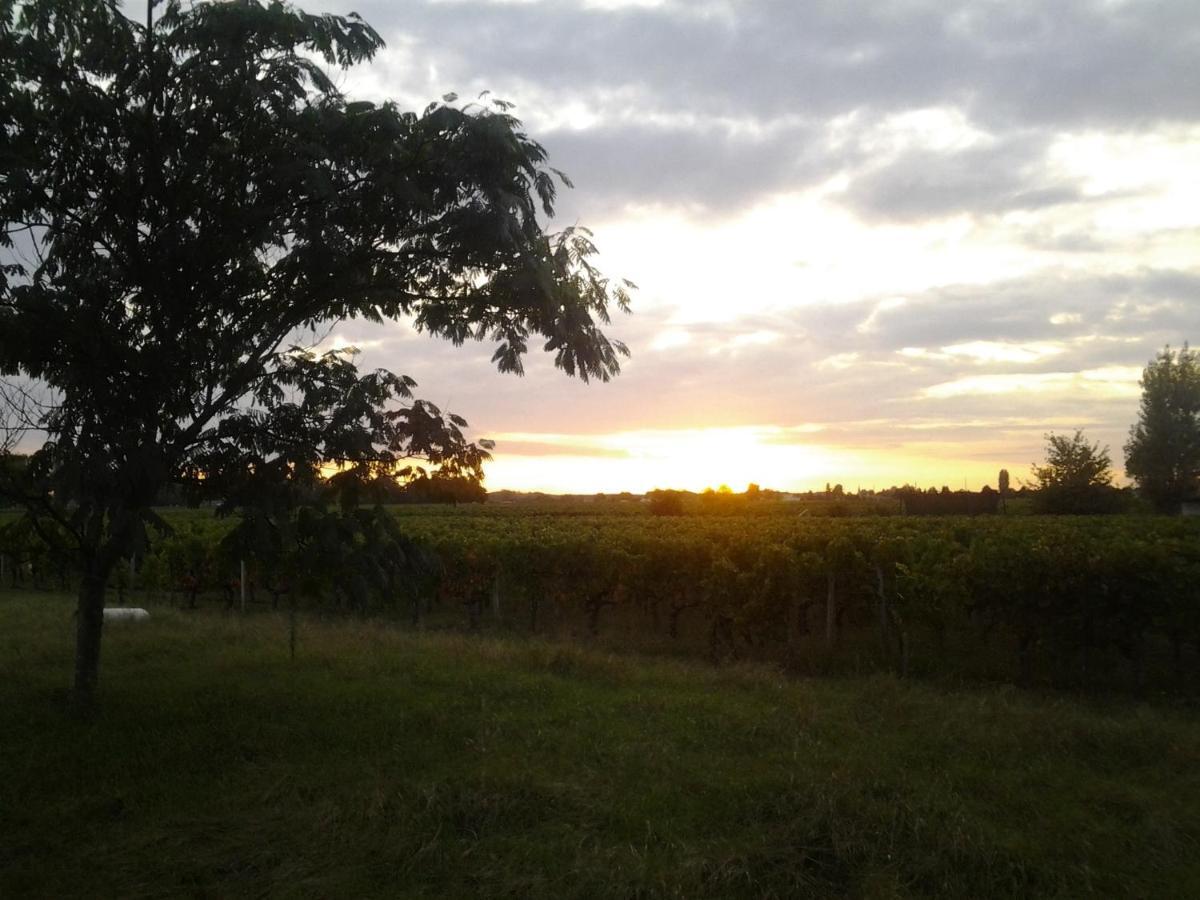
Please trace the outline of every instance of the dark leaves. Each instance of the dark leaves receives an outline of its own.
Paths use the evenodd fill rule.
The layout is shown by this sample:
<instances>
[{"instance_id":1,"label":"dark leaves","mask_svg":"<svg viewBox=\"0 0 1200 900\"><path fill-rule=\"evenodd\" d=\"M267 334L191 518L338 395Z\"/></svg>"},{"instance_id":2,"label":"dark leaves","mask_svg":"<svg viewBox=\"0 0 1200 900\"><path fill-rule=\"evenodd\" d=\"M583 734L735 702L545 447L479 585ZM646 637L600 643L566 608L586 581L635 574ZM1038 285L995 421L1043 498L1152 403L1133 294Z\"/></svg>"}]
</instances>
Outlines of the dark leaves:
<instances>
[{"instance_id":1,"label":"dark leaves","mask_svg":"<svg viewBox=\"0 0 1200 900\"><path fill-rule=\"evenodd\" d=\"M189 462L200 490L224 500L227 507L291 508L303 499L331 494L348 507L358 505L375 482L395 483L425 474L424 463L437 474L480 481L489 446L468 442L462 433L467 421L426 401L412 399L413 380L382 369L361 375L348 352L334 352L318 355L295 348L277 359L269 391L257 392L258 405L233 412L203 434Z\"/></svg>"},{"instance_id":2,"label":"dark leaves","mask_svg":"<svg viewBox=\"0 0 1200 900\"><path fill-rule=\"evenodd\" d=\"M614 376L627 349L602 333L613 308L627 309L629 284L612 283L595 268L596 246L583 228L547 235L538 218L551 213L559 184L570 185L504 102L486 97L458 109L452 94L420 113L343 98L326 67L346 67L368 59L383 45L380 36L357 16L309 15L280 2L161 3L151 31L105 0L0 0L0 240L32 242L26 266L6 266L0 277L0 370L38 380L57 398L44 424L51 438L32 466L61 509L111 522L149 505L164 480L178 476L207 491L227 488L227 502L286 502L291 485L314 483L337 467L337 487L391 476L411 460L449 474L478 479L487 447L465 441L462 420L411 398L412 380L386 372L359 373L348 359L282 351L300 331L357 316L374 321L410 315L420 329L455 341L492 340L499 369L518 374L533 338L544 344L562 370L585 379Z\"/></svg>"}]
</instances>

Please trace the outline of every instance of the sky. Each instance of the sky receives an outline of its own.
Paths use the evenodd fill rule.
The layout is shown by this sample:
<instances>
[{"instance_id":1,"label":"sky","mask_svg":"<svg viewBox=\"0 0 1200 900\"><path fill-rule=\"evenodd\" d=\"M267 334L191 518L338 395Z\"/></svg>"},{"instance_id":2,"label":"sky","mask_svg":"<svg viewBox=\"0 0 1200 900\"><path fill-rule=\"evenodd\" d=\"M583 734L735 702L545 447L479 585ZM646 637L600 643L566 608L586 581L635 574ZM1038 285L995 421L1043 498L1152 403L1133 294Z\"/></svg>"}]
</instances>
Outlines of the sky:
<instances>
[{"instance_id":1,"label":"sky","mask_svg":"<svg viewBox=\"0 0 1200 900\"><path fill-rule=\"evenodd\" d=\"M420 107L446 93L503 97L577 187L562 195L552 228L581 223L594 231L604 273L636 282L632 315L615 318L609 333L630 345L632 356L612 383L581 385L533 350L523 378L495 373L488 344L457 347L414 333L408 324L340 324L326 342L360 347L362 366L384 366L417 379L420 395L469 419L472 435L497 441L487 487L584 493L747 484L797 491L841 482L849 490L905 484L979 488L1005 467L1020 482L1043 455L1045 433L1077 430L1110 448L1118 471L1138 403L1140 371L1161 347L1200 339L1200 9L1195 0L1001 0L997 2L796 0L545 0L310 3L307 11L360 12L389 45L373 62L337 77L349 96Z\"/></svg>"}]
</instances>

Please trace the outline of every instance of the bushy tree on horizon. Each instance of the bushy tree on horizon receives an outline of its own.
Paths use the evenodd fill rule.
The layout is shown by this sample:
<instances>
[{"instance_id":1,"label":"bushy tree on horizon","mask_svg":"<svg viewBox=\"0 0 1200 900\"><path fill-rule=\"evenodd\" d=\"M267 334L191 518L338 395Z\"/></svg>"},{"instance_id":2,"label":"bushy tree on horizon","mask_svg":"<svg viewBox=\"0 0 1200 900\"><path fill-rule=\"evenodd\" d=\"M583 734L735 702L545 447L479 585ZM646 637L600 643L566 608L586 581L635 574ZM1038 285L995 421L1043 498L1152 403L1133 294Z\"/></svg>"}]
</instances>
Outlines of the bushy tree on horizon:
<instances>
[{"instance_id":1,"label":"bushy tree on horizon","mask_svg":"<svg viewBox=\"0 0 1200 900\"><path fill-rule=\"evenodd\" d=\"M457 105L452 94L417 113L346 97L326 72L367 61L384 45L379 35L357 16L309 15L281 2L149 0L145 22L128 19L117 0L0 0L0 248L9 251L0 272L0 374L46 389L36 423L47 438L19 479L0 477L0 490L23 505L32 521L58 529L80 573L74 685L75 698L90 706L98 678L105 584L118 561L142 544L156 519L150 506L163 487L178 479L264 500L263 484L338 467L340 487L388 474L413 457L452 475L478 476L486 448L464 439L464 421L412 396L413 380L385 371L361 374L345 355L307 353L302 339L345 319L410 320L418 330L453 341L489 340L500 371L519 373L531 341L537 340L567 374L604 381L616 374L625 347L602 332L611 309L627 307L626 285L605 278L591 262L596 249L582 228L547 233L538 217L552 215L560 175L503 102Z\"/></svg>"},{"instance_id":2,"label":"bushy tree on horizon","mask_svg":"<svg viewBox=\"0 0 1200 900\"><path fill-rule=\"evenodd\" d=\"M658 516L681 516L685 514L684 499L684 492L676 490L664 489L654 489L646 494L650 514Z\"/></svg>"},{"instance_id":3,"label":"bushy tree on horizon","mask_svg":"<svg viewBox=\"0 0 1200 900\"><path fill-rule=\"evenodd\" d=\"M1112 463L1108 447L1101 447L1099 443L1089 443L1080 429L1070 436L1051 433L1046 435L1046 462L1041 465L1033 465L1032 472L1035 484L1034 505L1039 512L1059 514L1090 514L1116 511L1120 504L1120 493L1113 485Z\"/></svg>"},{"instance_id":4,"label":"bushy tree on horizon","mask_svg":"<svg viewBox=\"0 0 1200 900\"><path fill-rule=\"evenodd\" d=\"M1200 357L1185 343L1179 352L1166 347L1145 367L1140 383L1142 390L1138 420L1130 429L1130 437L1125 446L1126 472L1136 482L1139 492L1162 512L1178 512L1182 501L1200 494Z\"/></svg>"}]
</instances>

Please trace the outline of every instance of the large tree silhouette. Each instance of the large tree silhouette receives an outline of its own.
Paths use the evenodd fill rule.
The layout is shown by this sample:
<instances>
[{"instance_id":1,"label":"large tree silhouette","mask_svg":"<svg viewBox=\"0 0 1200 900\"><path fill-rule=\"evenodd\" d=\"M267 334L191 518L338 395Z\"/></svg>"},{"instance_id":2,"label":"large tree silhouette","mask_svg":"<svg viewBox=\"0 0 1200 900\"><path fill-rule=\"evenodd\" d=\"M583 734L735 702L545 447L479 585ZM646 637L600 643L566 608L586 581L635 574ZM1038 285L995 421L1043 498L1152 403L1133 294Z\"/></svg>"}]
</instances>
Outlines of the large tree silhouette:
<instances>
[{"instance_id":1,"label":"large tree silhouette","mask_svg":"<svg viewBox=\"0 0 1200 900\"><path fill-rule=\"evenodd\" d=\"M1064 514L1083 514L1115 511L1120 502L1119 492L1112 486L1113 475L1108 447L1102 447L1097 443L1090 443L1078 429L1072 436L1051 434L1046 435L1046 463L1032 466L1032 473L1037 491L1034 498L1035 508L1042 512Z\"/></svg>"},{"instance_id":2,"label":"large tree silhouette","mask_svg":"<svg viewBox=\"0 0 1200 900\"><path fill-rule=\"evenodd\" d=\"M1200 358L1186 344L1177 352L1165 347L1144 369L1141 381L1142 393L1138 420L1132 427L1125 448L1127 473L1136 480L1139 489L1160 511L1178 512L1181 501L1194 497L1200 492Z\"/></svg>"},{"instance_id":3,"label":"large tree silhouette","mask_svg":"<svg viewBox=\"0 0 1200 900\"><path fill-rule=\"evenodd\" d=\"M626 349L601 331L612 307L626 307L625 285L610 283L589 261L595 250L585 230L546 233L538 217L552 215L558 174L502 102L456 106L452 95L418 113L344 97L326 71L368 61L383 43L359 17L312 16L278 2L149 3L145 23L126 18L115 0L0 0L0 223L8 256L0 276L0 373L41 387L48 399L36 422L48 438L20 477L2 486L67 543L81 570L74 692L89 703L97 683L105 584L114 565L143 539L157 491L184 473L223 472L211 485L238 483L229 473L290 473L338 459L363 477L417 455L453 471L477 472L482 449L464 441L460 420L410 397L411 380L382 371L360 377L346 358L295 353L296 334L347 318L408 319L420 330L452 340L490 339L500 371L519 373L531 339L540 341L567 374L608 380Z\"/></svg>"}]
</instances>

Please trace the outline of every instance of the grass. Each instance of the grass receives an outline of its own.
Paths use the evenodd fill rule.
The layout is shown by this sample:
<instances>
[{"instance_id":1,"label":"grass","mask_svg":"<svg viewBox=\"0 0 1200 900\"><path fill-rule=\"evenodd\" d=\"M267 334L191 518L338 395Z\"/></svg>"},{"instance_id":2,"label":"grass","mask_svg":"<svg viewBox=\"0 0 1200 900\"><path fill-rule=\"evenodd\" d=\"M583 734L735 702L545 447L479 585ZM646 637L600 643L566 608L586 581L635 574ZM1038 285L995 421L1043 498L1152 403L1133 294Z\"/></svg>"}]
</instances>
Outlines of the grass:
<instances>
[{"instance_id":1,"label":"grass","mask_svg":"<svg viewBox=\"0 0 1200 900\"><path fill-rule=\"evenodd\" d=\"M763 668L714 668L543 642L412 633L367 622L301 620L297 659L289 661L284 617L152 610L152 621L106 629L100 715L81 723L63 712L71 656L70 601L60 596L0 593L0 896L415 897L631 897L1200 896L1200 716L1188 709L1038 696L1007 688L948 689L880 677L795 681Z\"/></svg>"}]
</instances>

